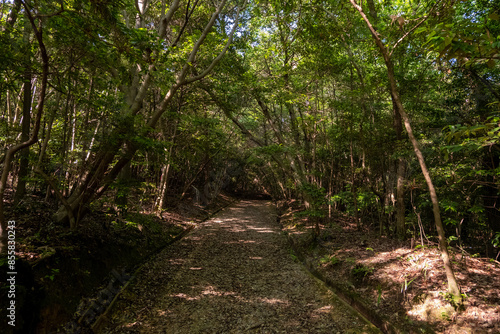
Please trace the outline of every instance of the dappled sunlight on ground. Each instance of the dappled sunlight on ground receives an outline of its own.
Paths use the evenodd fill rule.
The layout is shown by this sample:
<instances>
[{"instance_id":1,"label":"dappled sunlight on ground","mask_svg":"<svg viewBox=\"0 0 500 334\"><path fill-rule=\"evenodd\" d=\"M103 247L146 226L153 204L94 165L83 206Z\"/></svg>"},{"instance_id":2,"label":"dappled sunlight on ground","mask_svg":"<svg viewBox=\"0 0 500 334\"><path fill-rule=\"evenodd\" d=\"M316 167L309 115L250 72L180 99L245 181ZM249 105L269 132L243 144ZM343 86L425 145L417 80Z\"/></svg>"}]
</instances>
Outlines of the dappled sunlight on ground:
<instances>
[{"instance_id":1,"label":"dappled sunlight on ground","mask_svg":"<svg viewBox=\"0 0 500 334\"><path fill-rule=\"evenodd\" d=\"M492 260L473 258L452 249L451 255L457 279L463 293L467 296L465 300L465 311L457 312L445 298L447 289L446 278L437 245L432 243L423 247L411 249L409 244L386 238L380 238L376 235L356 229L352 219L343 217L321 228L321 234L315 246L311 246L311 226L304 220L296 219L288 213L288 220L282 218L283 230L287 231L308 256L309 260L319 269L322 274L346 290L355 291L362 300L370 304L371 308L388 319L391 323L408 328L424 328L431 323L439 333L500 333L500 263Z\"/></svg>"},{"instance_id":2,"label":"dappled sunlight on ground","mask_svg":"<svg viewBox=\"0 0 500 334\"><path fill-rule=\"evenodd\" d=\"M415 319L427 322L431 322L442 317L446 317L453 313L454 309L452 306L441 298L440 297L439 292L432 292L425 297L424 301L419 303L415 303L412 308L408 312L408 314Z\"/></svg>"},{"instance_id":3,"label":"dappled sunlight on ground","mask_svg":"<svg viewBox=\"0 0 500 334\"><path fill-rule=\"evenodd\" d=\"M279 231L268 229L270 228L263 228L255 227L250 225L249 224L247 228L250 230L254 230L258 232L259 233L280 233Z\"/></svg>"},{"instance_id":4,"label":"dappled sunlight on ground","mask_svg":"<svg viewBox=\"0 0 500 334\"><path fill-rule=\"evenodd\" d=\"M228 241L223 243L226 244L238 244L243 243L241 244L250 243L258 243L257 241L253 240L238 240L236 241Z\"/></svg>"},{"instance_id":5,"label":"dappled sunlight on ground","mask_svg":"<svg viewBox=\"0 0 500 334\"><path fill-rule=\"evenodd\" d=\"M170 297L181 298L189 301L198 300L202 297L199 296L191 297L186 294L182 293L177 293L179 294L175 294L169 295Z\"/></svg>"},{"instance_id":6,"label":"dappled sunlight on ground","mask_svg":"<svg viewBox=\"0 0 500 334\"><path fill-rule=\"evenodd\" d=\"M257 298L257 301L273 305L280 304L285 306L289 306L291 302L280 299L274 298L270 298L264 297L266 298Z\"/></svg>"},{"instance_id":7,"label":"dappled sunlight on ground","mask_svg":"<svg viewBox=\"0 0 500 334\"><path fill-rule=\"evenodd\" d=\"M202 290L198 295L194 296L190 296L184 293L180 293L168 295L171 297L181 298L189 301L198 300L199 300L204 297L225 296L237 296L236 292L232 292L218 291L214 286L208 285L210 286L203 287ZM197 287L192 287L193 290Z\"/></svg>"},{"instance_id":8,"label":"dappled sunlight on ground","mask_svg":"<svg viewBox=\"0 0 500 334\"><path fill-rule=\"evenodd\" d=\"M186 259L178 258L174 258L176 259L170 259L167 261L173 265L180 265L184 263L185 263Z\"/></svg>"},{"instance_id":9,"label":"dappled sunlight on ground","mask_svg":"<svg viewBox=\"0 0 500 334\"><path fill-rule=\"evenodd\" d=\"M204 298L212 298L230 296L235 298L233 302L254 303L260 303L272 305L289 306L291 305L290 301L278 298L268 297L260 297L256 296L251 298L245 297L233 291L223 291L218 288L211 285L206 286L193 286L189 288L194 291L199 291L195 294L178 293L174 294L170 294L169 297L175 298L179 298L183 299L187 301L198 301ZM327 305L318 309L324 312L331 309L331 305ZM166 314L170 312L157 310L161 313ZM220 303L220 301L215 301L211 301L215 303Z\"/></svg>"},{"instance_id":10,"label":"dappled sunlight on ground","mask_svg":"<svg viewBox=\"0 0 500 334\"><path fill-rule=\"evenodd\" d=\"M190 236L181 241L186 245L170 252L183 252L184 263L179 262L179 256L174 256L178 265L177 272L169 272L167 276L155 278L152 274L148 279L147 286L134 288L134 294L122 301L128 310L119 314L109 333L243 333L251 331L266 333L345 333L350 329L356 329L358 333L363 333L366 326L361 319L354 317L343 305L331 299L331 293L306 273L300 263L295 262L290 254L285 236L281 232L271 207L265 202L246 201L224 211L211 221L199 225ZM165 271L163 257L169 257L167 250L146 271L153 273L155 269L161 272Z\"/></svg>"},{"instance_id":11,"label":"dappled sunlight on ground","mask_svg":"<svg viewBox=\"0 0 500 334\"><path fill-rule=\"evenodd\" d=\"M328 305L327 305L314 310L312 313L312 317L319 317L323 314L328 314L331 310L332 306Z\"/></svg>"}]
</instances>

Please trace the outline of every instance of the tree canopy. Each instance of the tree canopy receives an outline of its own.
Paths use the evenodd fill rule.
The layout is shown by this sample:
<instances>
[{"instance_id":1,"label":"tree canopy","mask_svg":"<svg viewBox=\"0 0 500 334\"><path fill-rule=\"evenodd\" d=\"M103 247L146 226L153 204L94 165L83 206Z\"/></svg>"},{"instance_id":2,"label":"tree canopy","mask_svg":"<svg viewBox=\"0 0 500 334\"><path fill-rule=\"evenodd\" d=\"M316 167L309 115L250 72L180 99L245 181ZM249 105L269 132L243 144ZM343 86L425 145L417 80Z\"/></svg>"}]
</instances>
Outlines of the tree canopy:
<instances>
[{"instance_id":1,"label":"tree canopy","mask_svg":"<svg viewBox=\"0 0 500 334\"><path fill-rule=\"evenodd\" d=\"M140 194L142 203L158 214L187 197L205 206L222 190L235 193L265 193L275 199L297 199L303 202L317 234L320 222L340 211L354 216L359 226L367 226L391 237L423 239L424 232L438 237L450 282L454 279L446 254L447 244L477 246L487 255L495 258L500 236L499 189L500 89L500 4L491 0L459 1L374 0L358 1L275 0L247 1L151 0L61 1L3 0L0 5L0 137L2 172L0 183L0 217L5 251L7 217L3 213L5 204L16 206L28 194L42 194L59 205L53 220L72 229L81 228L84 215L106 203L120 212L137 209L127 198L131 193ZM458 286L449 283L449 291L458 296Z\"/></svg>"}]
</instances>

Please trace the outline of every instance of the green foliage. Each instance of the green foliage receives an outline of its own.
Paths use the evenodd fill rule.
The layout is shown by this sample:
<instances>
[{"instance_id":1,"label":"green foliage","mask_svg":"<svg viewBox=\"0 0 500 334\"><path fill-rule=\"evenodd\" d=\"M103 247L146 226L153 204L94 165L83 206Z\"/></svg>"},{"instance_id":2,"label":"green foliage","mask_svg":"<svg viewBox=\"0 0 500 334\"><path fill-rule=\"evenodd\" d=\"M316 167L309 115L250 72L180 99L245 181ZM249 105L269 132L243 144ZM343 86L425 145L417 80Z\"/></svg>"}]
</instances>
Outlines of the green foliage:
<instances>
[{"instance_id":1,"label":"green foliage","mask_svg":"<svg viewBox=\"0 0 500 334\"><path fill-rule=\"evenodd\" d=\"M256 150L260 153L267 154L267 155L276 154L280 154L285 153L290 150L289 148L285 147L281 144L274 144L272 145L268 145L264 147L260 147Z\"/></svg>"},{"instance_id":2,"label":"green foliage","mask_svg":"<svg viewBox=\"0 0 500 334\"><path fill-rule=\"evenodd\" d=\"M496 232L496 233L493 238L491 242L493 246L497 248L500 247L500 232Z\"/></svg>"},{"instance_id":3,"label":"green foliage","mask_svg":"<svg viewBox=\"0 0 500 334\"><path fill-rule=\"evenodd\" d=\"M152 233L160 233L162 229L161 225L158 221L158 218L152 215L143 214L131 212L128 212L125 216L122 221L112 221L111 226L118 230L124 229L122 230L137 231L142 232L146 230Z\"/></svg>"},{"instance_id":4,"label":"green foliage","mask_svg":"<svg viewBox=\"0 0 500 334\"><path fill-rule=\"evenodd\" d=\"M49 279L52 281L54 281L55 278L58 273L59 275L60 269L52 268L50 274L44 276L44 278Z\"/></svg>"},{"instance_id":5,"label":"green foliage","mask_svg":"<svg viewBox=\"0 0 500 334\"><path fill-rule=\"evenodd\" d=\"M451 235L448 237L448 244L451 244L451 242L456 241L459 239L455 236Z\"/></svg>"},{"instance_id":6,"label":"green foliage","mask_svg":"<svg viewBox=\"0 0 500 334\"><path fill-rule=\"evenodd\" d=\"M455 310L461 310L461 311L465 310L464 303L468 296L465 294L461 294L458 296L454 296L453 294L449 293L445 293L441 292L440 294L444 299L445 300L451 304ZM449 316L446 314L442 314L447 317Z\"/></svg>"},{"instance_id":7,"label":"green foliage","mask_svg":"<svg viewBox=\"0 0 500 334\"><path fill-rule=\"evenodd\" d=\"M341 261L340 259L333 255L325 255L320 259L320 263L323 264L335 265L340 263Z\"/></svg>"},{"instance_id":8,"label":"green foliage","mask_svg":"<svg viewBox=\"0 0 500 334\"><path fill-rule=\"evenodd\" d=\"M448 160L450 154L462 151L463 150L470 152L471 151L478 150L484 147L493 145L500 142L500 117L492 116L487 118L486 123L471 126L456 124L458 125L451 125L446 128L444 134L444 139L449 143L453 142L458 144L445 146L442 149L445 155L445 159Z\"/></svg>"},{"instance_id":9,"label":"green foliage","mask_svg":"<svg viewBox=\"0 0 500 334\"><path fill-rule=\"evenodd\" d=\"M357 193L358 207L359 210L365 210L369 208L374 207L376 204L377 199L376 195L372 192L368 191L362 191Z\"/></svg>"},{"instance_id":10,"label":"green foliage","mask_svg":"<svg viewBox=\"0 0 500 334\"><path fill-rule=\"evenodd\" d=\"M319 219L324 218L325 214L324 210L322 206L325 202L325 189L316 186L312 184L306 184L301 186L299 190L305 193L305 198L309 199L309 208L305 210L301 211L296 214L297 217L309 217L313 221L317 223Z\"/></svg>"},{"instance_id":11,"label":"green foliage","mask_svg":"<svg viewBox=\"0 0 500 334\"><path fill-rule=\"evenodd\" d=\"M113 178L114 167L134 147L131 171L134 182L110 181L108 191L92 208L113 207L125 213L159 204L164 173L169 168L164 200L175 202L183 193L184 199L192 198L223 177L213 177L236 161L243 171L227 177L232 191L265 191L276 199L301 199L309 204L309 209L298 214L319 226L329 212L334 217L337 210L360 218L360 225L380 224L387 234L394 228L396 205L396 161L403 159L407 164L404 174L405 206L408 226L418 235L421 222L424 233L434 233L432 207L421 171L410 144L398 129L383 60L379 57L365 24L348 6L337 6L337 2L249 2L234 41L211 75L191 84L172 87L186 65L186 78L202 73L222 49L234 14L232 5L225 8L194 59L186 59L214 10L212 3L199 3L186 25L185 8L175 13L165 39L158 36L162 2L151 2L148 12L139 18L135 2L120 0L92 1L65 1L65 10L57 15L42 15L59 10L59 2L33 3L33 11L39 14L43 37L50 54L50 86L39 144L30 151L30 162L37 165L43 141L51 130L48 146L41 160L41 168L53 177L66 198L80 186L95 185ZM498 96L500 35L499 7L492 1L421 2L393 1L390 6L374 1L376 17L365 8L390 51L401 98L411 118L437 189L445 228L450 240L498 244L498 234L492 229L487 199L498 195L500 170L498 163L500 124ZM21 15L9 33L0 35L0 100L3 106L0 124L0 140L3 151L18 141L23 80L27 54L31 55L33 75L41 72L39 54L31 32L30 44L24 41L25 15ZM124 218L124 226L133 230L148 225L135 218ZM27 181L37 192L46 187L41 178L29 176ZM162 118L152 126L150 122L165 100L167 105ZM13 4L7 1L2 8L2 27ZM79 183L100 169L106 170L87 184ZM131 106L137 97L140 107L131 112ZM145 87L149 84L142 99L135 94ZM134 201L124 201L133 194Z\"/></svg>"},{"instance_id":12,"label":"green foliage","mask_svg":"<svg viewBox=\"0 0 500 334\"><path fill-rule=\"evenodd\" d=\"M467 66L471 66L472 64L485 63L491 68L496 66L495 56L500 50L500 31L499 8L492 5L492 2L486 2L474 1L466 2L462 1L457 3L452 12L445 21L432 25L423 26L417 29L416 33L424 33L428 36L426 44L433 50L440 53L439 55L448 59L455 59Z\"/></svg>"},{"instance_id":13,"label":"green foliage","mask_svg":"<svg viewBox=\"0 0 500 334\"><path fill-rule=\"evenodd\" d=\"M304 192L307 196L307 197L311 199L311 203L310 203L314 208L318 208L325 203L325 196L326 192L324 188L321 188L313 184L309 183L301 186L300 190Z\"/></svg>"},{"instance_id":14,"label":"green foliage","mask_svg":"<svg viewBox=\"0 0 500 334\"><path fill-rule=\"evenodd\" d=\"M356 264L351 270L351 275L356 279L360 280L372 274L374 270L374 268L372 267L368 267L362 264Z\"/></svg>"},{"instance_id":15,"label":"green foliage","mask_svg":"<svg viewBox=\"0 0 500 334\"><path fill-rule=\"evenodd\" d=\"M415 277L409 281L408 281L406 277L405 276L405 280L403 284L402 283L401 292L402 294L406 294L407 291L411 284L417 277Z\"/></svg>"}]
</instances>

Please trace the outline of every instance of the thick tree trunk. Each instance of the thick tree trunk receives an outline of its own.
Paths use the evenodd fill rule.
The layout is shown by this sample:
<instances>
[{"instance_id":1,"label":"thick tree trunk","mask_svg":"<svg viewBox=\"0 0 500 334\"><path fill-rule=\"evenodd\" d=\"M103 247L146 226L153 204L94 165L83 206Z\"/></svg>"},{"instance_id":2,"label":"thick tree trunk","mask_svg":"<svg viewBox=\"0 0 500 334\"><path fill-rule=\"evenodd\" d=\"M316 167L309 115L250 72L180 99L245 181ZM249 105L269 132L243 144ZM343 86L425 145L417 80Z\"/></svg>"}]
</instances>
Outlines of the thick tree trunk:
<instances>
[{"instance_id":1,"label":"thick tree trunk","mask_svg":"<svg viewBox=\"0 0 500 334\"><path fill-rule=\"evenodd\" d=\"M58 222L63 222L69 220L69 215L67 211L68 206L73 210L73 214L79 220L85 212L87 205L93 200L99 197L109 186L116 177L121 169L130 161L135 153L136 149L129 147L127 151L113 167L109 170L112 163L116 155L122 145L123 141L116 140L112 145L108 145L100 150L91 167L86 174L82 177L84 181L74 190L67 201L69 205L61 206L54 216L54 219ZM114 138L119 138L116 130L111 136Z\"/></svg>"}]
</instances>

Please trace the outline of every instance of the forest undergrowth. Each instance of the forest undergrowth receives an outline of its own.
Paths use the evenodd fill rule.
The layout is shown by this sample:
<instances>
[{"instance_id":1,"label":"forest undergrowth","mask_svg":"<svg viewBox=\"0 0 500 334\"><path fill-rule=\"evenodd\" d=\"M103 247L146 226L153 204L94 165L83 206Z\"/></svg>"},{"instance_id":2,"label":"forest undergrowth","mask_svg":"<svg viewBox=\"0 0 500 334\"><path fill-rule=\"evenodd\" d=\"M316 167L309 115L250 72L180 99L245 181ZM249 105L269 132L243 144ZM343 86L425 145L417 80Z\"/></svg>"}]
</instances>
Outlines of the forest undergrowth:
<instances>
[{"instance_id":1,"label":"forest undergrowth","mask_svg":"<svg viewBox=\"0 0 500 334\"><path fill-rule=\"evenodd\" d=\"M0 298L17 285L16 300L0 299L0 303L18 303L16 331L23 334L37 322L57 323L70 319L81 298L104 281L112 268L133 267L188 228L188 222L209 214L220 192L262 194L275 200L300 200L309 207L298 216L283 216L287 231L308 254L315 267L364 297L390 321L431 325L438 331L499 332L498 269L500 232L500 2L491 0L347 1L153 1L149 0L63 1L0 0L0 245ZM7 261L16 262L17 284L7 284ZM464 299L463 310L456 311L447 299L458 307Z\"/></svg>"},{"instance_id":2,"label":"forest undergrowth","mask_svg":"<svg viewBox=\"0 0 500 334\"><path fill-rule=\"evenodd\" d=\"M18 251L17 263L19 282L17 322L14 333L52 333L59 329L68 333L62 326L71 322L83 322L82 307L93 302L99 302L98 292L109 283L113 276L112 272L124 272L131 273L195 223L201 221L215 212L231 203L235 199L222 194L210 205L203 208L192 204L190 198L163 212L161 218L149 212L147 206L128 212L118 214L113 207L103 206L89 213L81 223L82 227L76 231L72 231L60 224L54 223L50 216L55 210L55 204L44 201L42 197L31 195L16 207L7 206L7 215L17 222L16 238ZM12 329L2 322L0 332L7 333ZM1 316L5 317L5 308L2 307ZM8 271L2 270L0 275L5 276ZM2 289L2 300L7 300L3 295L6 289ZM7 280L1 277L1 286ZM97 311L92 320L99 316ZM131 202L141 203L132 199Z\"/></svg>"},{"instance_id":3,"label":"forest undergrowth","mask_svg":"<svg viewBox=\"0 0 500 334\"><path fill-rule=\"evenodd\" d=\"M359 227L354 218L340 213L322 221L319 236L314 237L314 227L298 213L305 209L296 202L282 202L278 204L280 212L280 221L283 231L287 233L307 262L325 278L336 285L340 290L352 293L357 300L376 313L386 322L407 333L442 333L453 334L500 333L500 262L490 258L484 258L450 247L450 253L464 300L463 306L458 307L447 300L445 274L439 254L437 243L424 239L423 245L418 241L399 241L393 238L381 237L366 225Z\"/></svg>"}]
</instances>

